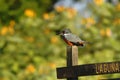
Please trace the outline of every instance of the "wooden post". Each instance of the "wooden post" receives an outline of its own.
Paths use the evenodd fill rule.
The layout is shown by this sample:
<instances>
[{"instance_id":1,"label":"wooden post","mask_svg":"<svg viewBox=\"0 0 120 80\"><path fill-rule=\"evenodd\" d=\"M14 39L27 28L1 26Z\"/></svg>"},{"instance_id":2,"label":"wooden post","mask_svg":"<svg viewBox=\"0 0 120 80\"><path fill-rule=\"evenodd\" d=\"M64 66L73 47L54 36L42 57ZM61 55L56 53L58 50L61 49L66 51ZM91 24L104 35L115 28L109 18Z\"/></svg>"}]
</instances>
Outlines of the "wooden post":
<instances>
[{"instance_id":1,"label":"wooden post","mask_svg":"<svg viewBox=\"0 0 120 80\"><path fill-rule=\"evenodd\" d=\"M67 67L71 67L77 65L78 65L78 47L76 46L67 46ZM67 80L78 80L78 76L74 77L76 78L67 78Z\"/></svg>"}]
</instances>

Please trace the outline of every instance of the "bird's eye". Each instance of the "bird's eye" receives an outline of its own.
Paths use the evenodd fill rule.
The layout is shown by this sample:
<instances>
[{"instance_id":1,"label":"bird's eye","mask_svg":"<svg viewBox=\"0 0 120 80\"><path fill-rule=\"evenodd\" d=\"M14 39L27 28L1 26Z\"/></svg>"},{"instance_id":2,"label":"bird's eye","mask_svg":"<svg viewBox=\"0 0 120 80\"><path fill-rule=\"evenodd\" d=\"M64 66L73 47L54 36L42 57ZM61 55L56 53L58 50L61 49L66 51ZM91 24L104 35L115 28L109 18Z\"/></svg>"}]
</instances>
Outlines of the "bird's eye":
<instances>
[{"instance_id":1,"label":"bird's eye","mask_svg":"<svg viewBox=\"0 0 120 80\"><path fill-rule=\"evenodd\" d=\"M62 31L63 35L65 32L66 31Z\"/></svg>"}]
</instances>

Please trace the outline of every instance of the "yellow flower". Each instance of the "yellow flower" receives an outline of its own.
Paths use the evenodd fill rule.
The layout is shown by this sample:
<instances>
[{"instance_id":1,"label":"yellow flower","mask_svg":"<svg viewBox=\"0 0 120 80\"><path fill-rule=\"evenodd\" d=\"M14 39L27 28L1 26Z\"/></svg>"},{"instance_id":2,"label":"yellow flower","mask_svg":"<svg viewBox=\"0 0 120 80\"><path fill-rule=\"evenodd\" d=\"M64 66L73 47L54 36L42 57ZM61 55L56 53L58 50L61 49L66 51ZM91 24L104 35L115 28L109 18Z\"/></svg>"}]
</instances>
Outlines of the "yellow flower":
<instances>
[{"instance_id":1,"label":"yellow flower","mask_svg":"<svg viewBox=\"0 0 120 80\"><path fill-rule=\"evenodd\" d=\"M83 18L80 23L84 25L88 22L85 20L87 19Z\"/></svg>"},{"instance_id":2,"label":"yellow flower","mask_svg":"<svg viewBox=\"0 0 120 80\"><path fill-rule=\"evenodd\" d=\"M95 24L95 20L91 17L90 17L88 18L87 19L87 23L92 24L90 25Z\"/></svg>"},{"instance_id":3,"label":"yellow flower","mask_svg":"<svg viewBox=\"0 0 120 80\"><path fill-rule=\"evenodd\" d=\"M48 20L50 19L50 17L48 13L44 13L43 15L43 19Z\"/></svg>"},{"instance_id":4,"label":"yellow flower","mask_svg":"<svg viewBox=\"0 0 120 80\"><path fill-rule=\"evenodd\" d=\"M105 29L106 30L102 29L100 31L101 36L111 37L112 33L111 29L109 28Z\"/></svg>"},{"instance_id":5,"label":"yellow flower","mask_svg":"<svg viewBox=\"0 0 120 80\"><path fill-rule=\"evenodd\" d=\"M36 16L36 13L31 9L26 9L24 13L25 15L32 18Z\"/></svg>"},{"instance_id":6,"label":"yellow flower","mask_svg":"<svg viewBox=\"0 0 120 80\"><path fill-rule=\"evenodd\" d=\"M59 39L55 36L54 35L51 39L51 43L55 44L58 40Z\"/></svg>"},{"instance_id":7,"label":"yellow flower","mask_svg":"<svg viewBox=\"0 0 120 80\"><path fill-rule=\"evenodd\" d=\"M73 18L77 13L77 11L75 9L71 8L67 8L68 16L67 14L68 18L72 19L70 18Z\"/></svg>"},{"instance_id":8,"label":"yellow flower","mask_svg":"<svg viewBox=\"0 0 120 80\"><path fill-rule=\"evenodd\" d=\"M99 6L103 4L104 2L104 0L94 0L94 3Z\"/></svg>"},{"instance_id":9,"label":"yellow flower","mask_svg":"<svg viewBox=\"0 0 120 80\"><path fill-rule=\"evenodd\" d=\"M9 27L6 26L2 27L1 31L1 35L6 35L8 32L8 28Z\"/></svg>"},{"instance_id":10,"label":"yellow flower","mask_svg":"<svg viewBox=\"0 0 120 80\"><path fill-rule=\"evenodd\" d=\"M116 10L119 11L120 11L120 3L118 3L116 7Z\"/></svg>"},{"instance_id":11,"label":"yellow flower","mask_svg":"<svg viewBox=\"0 0 120 80\"><path fill-rule=\"evenodd\" d=\"M56 6L55 9L58 13L59 11L59 13L64 11L65 9L65 7L63 6Z\"/></svg>"},{"instance_id":12,"label":"yellow flower","mask_svg":"<svg viewBox=\"0 0 120 80\"><path fill-rule=\"evenodd\" d=\"M26 71L29 73L34 73L36 69L35 69L34 65L31 64L26 67Z\"/></svg>"},{"instance_id":13,"label":"yellow flower","mask_svg":"<svg viewBox=\"0 0 120 80\"><path fill-rule=\"evenodd\" d=\"M15 25L15 21L13 20L11 20L9 26L10 27L12 27L12 29Z\"/></svg>"},{"instance_id":14,"label":"yellow flower","mask_svg":"<svg viewBox=\"0 0 120 80\"><path fill-rule=\"evenodd\" d=\"M50 33L50 29L46 28L44 31L45 34L49 34Z\"/></svg>"},{"instance_id":15,"label":"yellow flower","mask_svg":"<svg viewBox=\"0 0 120 80\"><path fill-rule=\"evenodd\" d=\"M32 37L25 37L26 41L30 42L34 42L35 39Z\"/></svg>"},{"instance_id":16,"label":"yellow flower","mask_svg":"<svg viewBox=\"0 0 120 80\"><path fill-rule=\"evenodd\" d=\"M115 25L119 25L120 23L120 18L116 18L113 22Z\"/></svg>"},{"instance_id":17,"label":"yellow flower","mask_svg":"<svg viewBox=\"0 0 120 80\"><path fill-rule=\"evenodd\" d=\"M105 30L103 29L100 30L100 35L103 36L107 35L105 34Z\"/></svg>"},{"instance_id":18,"label":"yellow flower","mask_svg":"<svg viewBox=\"0 0 120 80\"><path fill-rule=\"evenodd\" d=\"M107 28L106 31L106 35L107 37L111 37L112 33L110 28Z\"/></svg>"},{"instance_id":19,"label":"yellow flower","mask_svg":"<svg viewBox=\"0 0 120 80\"><path fill-rule=\"evenodd\" d=\"M54 63L49 63L49 66L53 69L57 68L56 67L56 64Z\"/></svg>"},{"instance_id":20,"label":"yellow flower","mask_svg":"<svg viewBox=\"0 0 120 80\"><path fill-rule=\"evenodd\" d=\"M83 19L81 23L84 25L86 25L86 28L89 28L90 26L95 24L95 20L91 17L87 17L89 18Z\"/></svg>"}]
</instances>

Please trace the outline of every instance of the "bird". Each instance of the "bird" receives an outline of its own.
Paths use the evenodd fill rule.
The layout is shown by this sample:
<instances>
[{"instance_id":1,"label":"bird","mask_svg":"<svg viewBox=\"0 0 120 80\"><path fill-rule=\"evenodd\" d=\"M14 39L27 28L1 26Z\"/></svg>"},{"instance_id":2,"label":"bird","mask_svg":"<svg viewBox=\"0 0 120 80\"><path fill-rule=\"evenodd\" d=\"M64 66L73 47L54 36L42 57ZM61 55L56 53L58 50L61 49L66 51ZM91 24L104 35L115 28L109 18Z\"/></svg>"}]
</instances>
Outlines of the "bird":
<instances>
[{"instance_id":1,"label":"bird","mask_svg":"<svg viewBox=\"0 0 120 80\"><path fill-rule=\"evenodd\" d=\"M81 40L82 39L78 36L72 33L70 29L66 28L61 31L57 32L57 35L61 35L59 36L68 44L66 45L73 46L81 46L81 47L85 46L85 44L89 43L89 42Z\"/></svg>"}]
</instances>

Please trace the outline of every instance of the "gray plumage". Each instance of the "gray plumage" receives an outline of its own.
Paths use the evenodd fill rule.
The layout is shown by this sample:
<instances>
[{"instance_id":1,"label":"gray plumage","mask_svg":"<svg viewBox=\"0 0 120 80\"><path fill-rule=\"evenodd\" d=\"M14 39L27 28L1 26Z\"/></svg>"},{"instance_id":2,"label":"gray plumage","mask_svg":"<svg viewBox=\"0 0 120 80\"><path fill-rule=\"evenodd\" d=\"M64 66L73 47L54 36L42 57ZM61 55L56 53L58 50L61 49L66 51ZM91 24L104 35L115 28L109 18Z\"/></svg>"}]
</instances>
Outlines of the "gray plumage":
<instances>
[{"instance_id":1,"label":"gray plumage","mask_svg":"<svg viewBox=\"0 0 120 80\"><path fill-rule=\"evenodd\" d=\"M62 31L63 34L61 35L68 40L68 41L73 42L75 43L83 41L79 38L80 37L74 34L73 35L70 29L65 29L63 30Z\"/></svg>"},{"instance_id":2,"label":"gray plumage","mask_svg":"<svg viewBox=\"0 0 120 80\"><path fill-rule=\"evenodd\" d=\"M64 37L71 42L75 42L75 43L83 41L79 38L79 37L71 33L66 33L68 34L64 34Z\"/></svg>"}]
</instances>

